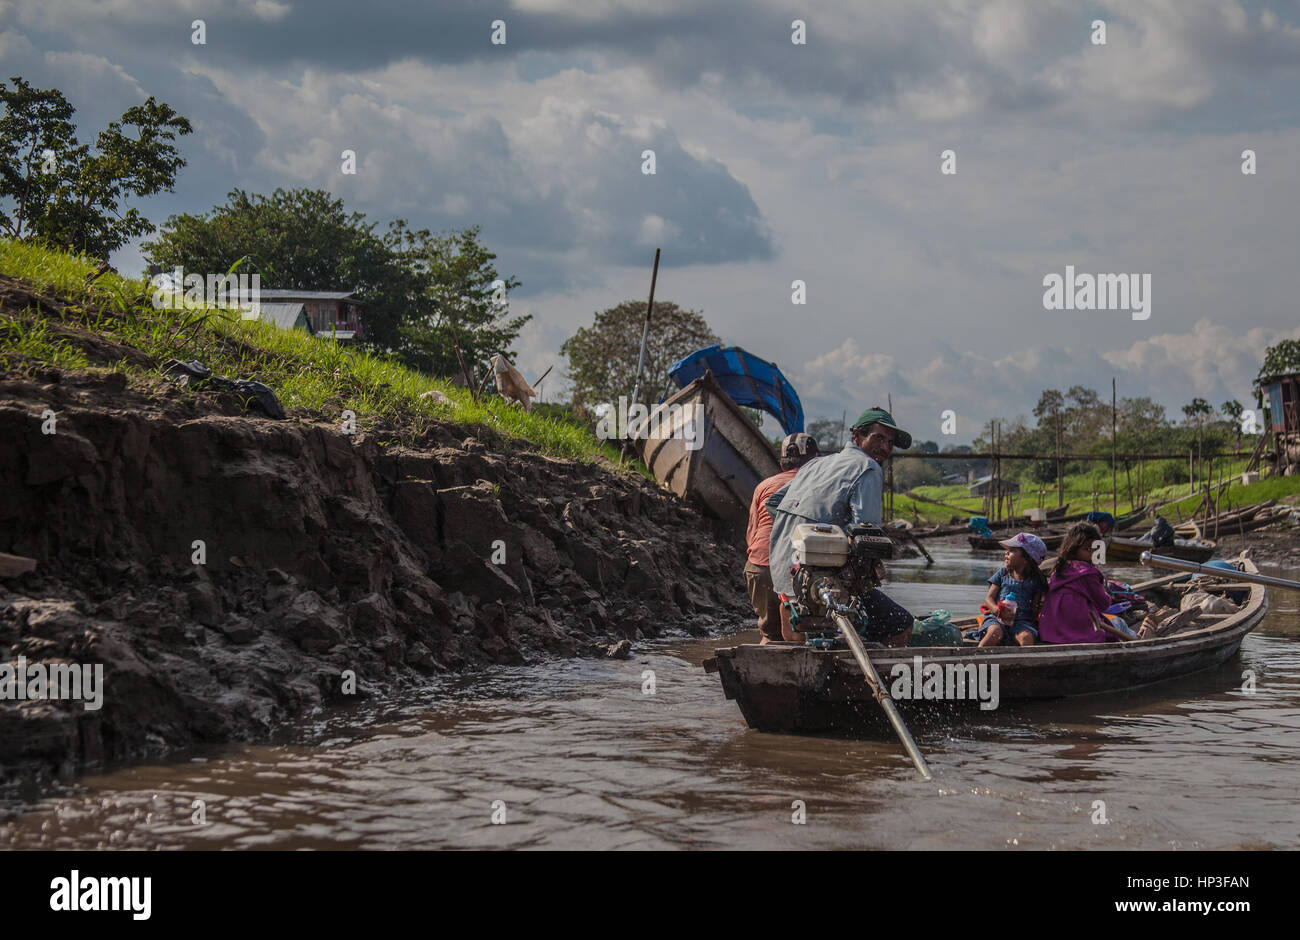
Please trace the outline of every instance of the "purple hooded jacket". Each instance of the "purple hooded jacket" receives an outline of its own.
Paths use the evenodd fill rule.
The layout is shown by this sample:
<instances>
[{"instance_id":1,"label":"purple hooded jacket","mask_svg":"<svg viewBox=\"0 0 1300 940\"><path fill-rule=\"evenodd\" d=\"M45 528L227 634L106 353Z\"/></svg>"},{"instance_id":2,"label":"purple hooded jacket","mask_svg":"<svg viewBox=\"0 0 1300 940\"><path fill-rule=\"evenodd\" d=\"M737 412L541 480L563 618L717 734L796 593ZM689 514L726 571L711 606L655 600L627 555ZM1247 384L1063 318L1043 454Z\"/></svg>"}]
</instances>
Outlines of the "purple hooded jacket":
<instances>
[{"instance_id":1,"label":"purple hooded jacket","mask_svg":"<svg viewBox=\"0 0 1300 940\"><path fill-rule=\"evenodd\" d=\"M1049 587L1039 620L1039 633L1043 641L1057 644L1106 642L1116 639L1113 635L1098 629L1094 626L1089 610L1101 615L1111 604L1100 570L1090 563L1075 560L1057 567Z\"/></svg>"}]
</instances>

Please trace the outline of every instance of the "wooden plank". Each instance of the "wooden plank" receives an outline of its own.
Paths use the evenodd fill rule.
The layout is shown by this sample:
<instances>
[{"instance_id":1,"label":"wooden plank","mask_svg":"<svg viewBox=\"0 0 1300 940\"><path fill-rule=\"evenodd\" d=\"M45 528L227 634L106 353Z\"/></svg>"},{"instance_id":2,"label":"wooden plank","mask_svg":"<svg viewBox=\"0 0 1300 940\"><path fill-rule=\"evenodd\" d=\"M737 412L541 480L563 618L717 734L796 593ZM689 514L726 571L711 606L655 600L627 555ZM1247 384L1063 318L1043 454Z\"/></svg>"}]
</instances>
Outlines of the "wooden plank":
<instances>
[{"instance_id":1,"label":"wooden plank","mask_svg":"<svg viewBox=\"0 0 1300 940\"><path fill-rule=\"evenodd\" d=\"M1154 588L1161 587L1173 583L1188 574L1186 573L1178 573L1159 577L1132 585L1131 586L1132 591L1137 593Z\"/></svg>"},{"instance_id":2,"label":"wooden plank","mask_svg":"<svg viewBox=\"0 0 1300 940\"><path fill-rule=\"evenodd\" d=\"M15 577L34 570L37 564L35 559L22 556L0 553L0 577Z\"/></svg>"}]
</instances>

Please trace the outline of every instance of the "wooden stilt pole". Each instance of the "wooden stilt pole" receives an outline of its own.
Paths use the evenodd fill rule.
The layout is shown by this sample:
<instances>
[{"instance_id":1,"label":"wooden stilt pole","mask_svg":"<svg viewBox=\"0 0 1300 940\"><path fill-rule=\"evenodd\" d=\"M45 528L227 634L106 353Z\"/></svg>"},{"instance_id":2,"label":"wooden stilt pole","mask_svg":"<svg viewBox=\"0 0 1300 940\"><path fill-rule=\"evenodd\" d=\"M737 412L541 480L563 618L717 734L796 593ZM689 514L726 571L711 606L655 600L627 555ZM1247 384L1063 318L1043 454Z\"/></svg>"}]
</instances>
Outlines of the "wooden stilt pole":
<instances>
[{"instance_id":1,"label":"wooden stilt pole","mask_svg":"<svg viewBox=\"0 0 1300 940\"><path fill-rule=\"evenodd\" d=\"M1116 380L1113 376L1112 381L1112 516L1118 516L1117 505L1117 442L1117 427Z\"/></svg>"}]
</instances>

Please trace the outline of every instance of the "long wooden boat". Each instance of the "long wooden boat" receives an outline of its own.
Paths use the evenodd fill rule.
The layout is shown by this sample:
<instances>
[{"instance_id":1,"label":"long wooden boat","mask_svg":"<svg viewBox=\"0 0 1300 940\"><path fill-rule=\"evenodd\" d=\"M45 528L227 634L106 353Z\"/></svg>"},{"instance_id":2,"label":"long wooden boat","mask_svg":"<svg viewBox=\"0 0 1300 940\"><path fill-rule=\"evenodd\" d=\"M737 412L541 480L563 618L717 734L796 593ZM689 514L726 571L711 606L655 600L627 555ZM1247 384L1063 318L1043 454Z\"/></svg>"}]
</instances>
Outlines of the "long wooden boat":
<instances>
[{"instance_id":1,"label":"long wooden boat","mask_svg":"<svg viewBox=\"0 0 1300 940\"><path fill-rule=\"evenodd\" d=\"M1243 510L1226 513L1198 522L1194 527L1189 521L1174 527L1176 534L1184 538L1195 534L1197 528L1203 533L1242 534L1277 522L1290 513L1290 506L1276 506L1276 500L1269 501Z\"/></svg>"},{"instance_id":2,"label":"long wooden boat","mask_svg":"<svg viewBox=\"0 0 1300 940\"><path fill-rule=\"evenodd\" d=\"M1133 527L1142 521L1151 511L1150 504L1137 508L1137 510L1117 517L1112 530L1116 532Z\"/></svg>"},{"instance_id":3,"label":"long wooden boat","mask_svg":"<svg viewBox=\"0 0 1300 940\"><path fill-rule=\"evenodd\" d=\"M642 459L662 486L682 498L690 500L715 517L745 525L753 492L759 482L779 472L777 452L754 423L719 386L710 371L704 374L653 409L646 429L654 434L636 441Z\"/></svg>"},{"instance_id":4,"label":"long wooden boat","mask_svg":"<svg viewBox=\"0 0 1300 940\"><path fill-rule=\"evenodd\" d=\"M969 536L968 541L972 550L985 551L1003 551L1004 549L997 537L991 538L979 536ZM1046 548L1050 550L1059 548L1065 537L1065 533L1056 532L1052 533L1036 533L1045 544Z\"/></svg>"},{"instance_id":5,"label":"long wooden boat","mask_svg":"<svg viewBox=\"0 0 1300 940\"><path fill-rule=\"evenodd\" d=\"M1106 555L1107 561L1138 561L1142 552L1147 551L1186 561L1203 562L1209 560L1215 552L1217 547L1213 541L1202 540L1202 544L1176 545L1161 546L1158 550L1152 548L1151 543L1129 538L1114 536L1107 540Z\"/></svg>"},{"instance_id":6,"label":"long wooden boat","mask_svg":"<svg viewBox=\"0 0 1300 940\"><path fill-rule=\"evenodd\" d=\"M936 664L945 676L962 670L966 676L996 664L998 707L1019 701L1117 692L1166 681L1221 664L1237 653L1244 636L1262 620L1268 608L1263 585L1236 583L1230 587L1248 593L1239 611L1229 614L1199 614L1167 636L1120 642L979 648L969 640L961 647L872 648L867 652L886 689L892 691L892 679ZM703 662L706 671L718 672L726 698L736 701L747 723L757 730L775 732L889 733L882 709L873 700L850 650L817 650L800 643L780 643L746 644L716 650L716 658ZM973 697L924 700L895 697L896 704L913 727L941 726L966 717L987 721L997 716L997 708L985 711ZM1133 586L1154 605L1177 606L1186 576L1175 574ZM1258 573L1248 558L1239 557L1244 571ZM958 625L974 625L973 618Z\"/></svg>"}]
</instances>

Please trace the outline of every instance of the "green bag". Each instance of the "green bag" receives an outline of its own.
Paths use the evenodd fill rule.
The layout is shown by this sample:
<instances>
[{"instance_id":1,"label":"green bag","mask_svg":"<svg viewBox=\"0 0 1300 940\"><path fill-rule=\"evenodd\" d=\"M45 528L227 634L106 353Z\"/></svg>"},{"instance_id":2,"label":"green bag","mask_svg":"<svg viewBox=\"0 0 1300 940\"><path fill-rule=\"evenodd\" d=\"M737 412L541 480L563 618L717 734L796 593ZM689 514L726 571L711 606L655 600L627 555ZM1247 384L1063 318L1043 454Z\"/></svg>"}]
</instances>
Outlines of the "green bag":
<instances>
[{"instance_id":1,"label":"green bag","mask_svg":"<svg viewBox=\"0 0 1300 940\"><path fill-rule=\"evenodd\" d=\"M925 620L915 619L912 634L908 643L909 647L961 646L962 642L960 631L951 623L951 614L946 610L935 610Z\"/></svg>"}]
</instances>

